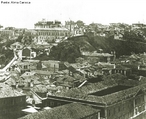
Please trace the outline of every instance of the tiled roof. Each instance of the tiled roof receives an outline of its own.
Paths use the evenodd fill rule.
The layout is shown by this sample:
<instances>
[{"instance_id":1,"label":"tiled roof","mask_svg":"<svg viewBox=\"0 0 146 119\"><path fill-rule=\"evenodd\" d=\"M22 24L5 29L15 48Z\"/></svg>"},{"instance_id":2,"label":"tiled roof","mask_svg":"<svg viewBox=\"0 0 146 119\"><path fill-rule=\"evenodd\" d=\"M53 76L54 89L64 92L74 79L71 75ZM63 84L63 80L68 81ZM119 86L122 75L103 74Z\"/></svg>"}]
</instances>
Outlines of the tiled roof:
<instances>
[{"instance_id":1,"label":"tiled roof","mask_svg":"<svg viewBox=\"0 0 146 119\"><path fill-rule=\"evenodd\" d=\"M11 45L19 45L23 46L23 44L19 42L16 42Z\"/></svg>"},{"instance_id":2,"label":"tiled roof","mask_svg":"<svg viewBox=\"0 0 146 119\"><path fill-rule=\"evenodd\" d=\"M116 92L102 96L89 95L89 94L104 90L105 89L106 89L120 85L120 82L123 86L124 83L118 81L112 80L113 81L109 80L111 81L105 81L97 83L92 84L90 85L84 86L80 88L75 88L68 90L64 92L57 93L54 95L61 97L71 98L79 100L83 100L86 101L99 103L104 104L109 104L120 101L120 100L124 100L126 98L136 95L137 93L140 89L144 89L144 88L146 85L146 84L140 85L130 88Z\"/></svg>"},{"instance_id":3,"label":"tiled roof","mask_svg":"<svg viewBox=\"0 0 146 119\"><path fill-rule=\"evenodd\" d=\"M37 74L44 75L48 75L55 74L53 72L49 71L37 70L32 71L36 73Z\"/></svg>"},{"instance_id":4,"label":"tiled roof","mask_svg":"<svg viewBox=\"0 0 146 119\"><path fill-rule=\"evenodd\" d=\"M3 83L0 83L0 98L14 97L21 96L26 95L22 93L17 91L17 90L14 89Z\"/></svg>"},{"instance_id":5,"label":"tiled roof","mask_svg":"<svg viewBox=\"0 0 146 119\"><path fill-rule=\"evenodd\" d=\"M74 78L80 80L78 81L83 81L87 79L82 76L76 73L74 73L73 76Z\"/></svg>"},{"instance_id":6,"label":"tiled roof","mask_svg":"<svg viewBox=\"0 0 146 119\"><path fill-rule=\"evenodd\" d=\"M43 85L38 85L34 86L32 90L35 92L39 92L44 93L42 92L47 92L47 88Z\"/></svg>"},{"instance_id":7,"label":"tiled roof","mask_svg":"<svg viewBox=\"0 0 146 119\"><path fill-rule=\"evenodd\" d=\"M59 77L59 79L57 81L70 82L72 82L76 80L76 79L70 76L66 75Z\"/></svg>"},{"instance_id":8,"label":"tiled roof","mask_svg":"<svg viewBox=\"0 0 146 119\"><path fill-rule=\"evenodd\" d=\"M96 113L100 111L100 110L92 108L92 107L80 104L81 103L70 103L72 104L68 104L61 106L48 110L42 111L28 115L24 117L18 119L80 119L91 115Z\"/></svg>"}]
</instances>

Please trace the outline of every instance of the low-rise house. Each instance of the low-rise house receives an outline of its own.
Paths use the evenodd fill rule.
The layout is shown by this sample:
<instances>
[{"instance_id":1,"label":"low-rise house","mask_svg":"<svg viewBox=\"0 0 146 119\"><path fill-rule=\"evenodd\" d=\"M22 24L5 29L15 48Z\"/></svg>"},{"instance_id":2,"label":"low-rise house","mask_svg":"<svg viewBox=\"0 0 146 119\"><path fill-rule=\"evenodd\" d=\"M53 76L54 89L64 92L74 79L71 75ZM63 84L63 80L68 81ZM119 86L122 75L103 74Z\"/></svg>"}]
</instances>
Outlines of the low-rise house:
<instances>
[{"instance_id":1,"label":"low-rise house","mask_svg":"<svg viewBox=\"0 0 146 119\"><path fill-rule=\"evenodd\" d=\"M36 85L42 84L41 83L40 78L39 74L38 76L35 72L26 72L20 76L22 81L23 82L25 87L30 87L28 88L33 87Z\"/></svg>"},{"instance_id":2,"label":"low-rise house","mask_svg":"<svg viewBox=\"0 0 146 119\"><path fill-rule=\"evenodd\" d=\"M1 83L0 86L0 118L3 119L15 119L20 117L24 115L23 114L21 111L24 107L25 109L26 103L26 95L21 92L19 92L15 89L3 83Z\"/></svg>"},{"instance_id":3,"label":"low-rise house","mask_svg":"<svg viewBox=\"0 0 146 119\"><path fill-rule=\"evenodd\" d=\"M138 75L142 76L146 76L146 65L139 65L138 68Z\"/></svg>"},{"instance_id":4,"label":"low-rise house","mask_svg":"<svg viewBox=\"0 0 146 119\"><path fill-rule=\"evenodd\" d=\"M130 76L132 74L132 70L131 69L121 65L116 65L116 68L112 69L112 74L117 73L119 73L126 76Z\"/></svg>"},{"instance_id":5,"label":"low-rise house","mask_svg":"<svg viewBox=\"0 0 146 119\"><path fill-rule=\"evenodd\" d=\"M108 62L112 61L113 57L113 55L108 53L104 53L90 52L82 52L82 55L86 58L91 58L89 57L93 58L91 57L95 58L93 57L98 58L99 58L99 61L102 62Z\"/></svg>"},{"instance_id":6,"label":"low-rise house","mask_svg":"<svg viewBox=\"0 0 146 119\"><path fill-rule=\"evenodd\" d=\"M41 85L37 85L32 88L33 91L39 95L39 96L44 98L45 97L46 97L48 91L46 87L44 85L40 84Z\"/></svg>"},{"instance_id":7,"label":"low-rise house","mask_svg":"<svg viewBox=\"0 0 146 119\"><path fill-rule=\"evenodd\" d=\"M25 46L23 44L19 42L16 42L12 44L11 43L10 48L14 50L14 49L18 49L19 50L23 48Z\"/></svg>"},{"instance_id":8,"label":"low-rise house","mask_svg":"<svg viewBox=\"0 0 146 119\"><path fill-rule=\"evenodd\" d=\"M27 47L23 49L22 52L22 59L31 59L36 57L36 52L34 52L31 48Z\"/></svg>"},{"instance_id":9,"label":"low-rise house","mask_svg":"<svg viewBox=\"0 0 146 119\"><path fill-rule=\"evenodd\" d=\"M89 106L80 104L81 103L70 103L72 104L68 104L54 108L47 110L46 110L39 112L29 115L19 118L20 119L41 119L39 118L44 119L59 119L57 118L62 119L92 119L90 118L95 119L100 119L100 109L95 109Z\"/></svg>"},{"instance_id":10,"label":"low-rise house","mask_svg":"<svg viewBox=\"0 0 146 119\"><path fill-rule=\"evenodd\" d=\"M34 73L39 76L43 79L45 80L49 80L52 76L56 74L57 73L51 72L53 71L49 71L37 70L33 70Z\"/></svg>"},{"instance_id":11,"label":"low-rise house","mask_svg":"<svg viewBox=\"0 0 146 119\"><path fill-rule=\"evenodd\" d=\"M58 77L56 80L55 84L58 86L62 86L67 88L71 88L76 87L80 84L81 80L80 79L76 79L73 77L66 75L64 76ZM83 80L82 79L82 81L83 81Z\"/></svg>"},{"instance_id":12,"label":"low-rise house","mask_svg":"<svg viewBox=\"0 0 146 119\"><path fill-rule=\"evenodd\" d=\"M27 62L23 61L25 62L18 62L17 65L19 68L21 72L21 73L28 72L26 71L30 72L32 70L36 70L37 66L37 63L33 62L35 63L31 62Z\"/></svg>"},{"instance_id":13,"label":"low-rise house","mask_svg":"<svg viewBox=\"0 0 146 119\"><path fill-rule=\"evenodd\" d=\"M51 60L47 60L49 61L42 61L42 65L44 66L44 71L46 67L46 70L55 72L58 71L66 69L65 68L65 66L63 62L59 61Z\"/></svg>"}]
</instances>

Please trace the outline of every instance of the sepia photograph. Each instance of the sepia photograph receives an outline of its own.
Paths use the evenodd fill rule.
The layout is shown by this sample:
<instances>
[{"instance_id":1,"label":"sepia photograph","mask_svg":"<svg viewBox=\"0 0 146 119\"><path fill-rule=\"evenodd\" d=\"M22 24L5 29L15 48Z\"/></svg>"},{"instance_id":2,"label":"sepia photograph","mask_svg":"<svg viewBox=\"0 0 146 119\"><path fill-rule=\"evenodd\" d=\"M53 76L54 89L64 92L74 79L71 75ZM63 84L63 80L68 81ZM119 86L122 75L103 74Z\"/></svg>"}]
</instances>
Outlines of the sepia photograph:
<instances>
[{"instance_id":1,"label":"sepia photograph","mask_svg":"<svg viewBox=\"0 0 146 119\"><path fill-rule=\"evenodd\" d=\"M1 0L0 3L0 85L0 119L146 119L146 0Z\"/></svg>"}]
</instances>

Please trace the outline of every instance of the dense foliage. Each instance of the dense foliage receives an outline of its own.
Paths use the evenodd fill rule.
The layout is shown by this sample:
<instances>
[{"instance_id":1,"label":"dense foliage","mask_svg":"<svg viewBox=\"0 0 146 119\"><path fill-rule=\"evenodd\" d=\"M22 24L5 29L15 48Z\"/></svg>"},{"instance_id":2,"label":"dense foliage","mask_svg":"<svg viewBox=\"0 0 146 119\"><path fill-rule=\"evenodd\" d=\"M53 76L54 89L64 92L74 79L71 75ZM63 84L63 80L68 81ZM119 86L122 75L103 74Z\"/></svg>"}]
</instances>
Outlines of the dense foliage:
<instances>
[{"instance_id":1,"label":"dense foliage","mask_svg":"<svg viewBox=\"0 0 146 119\"><path fill-rule=\"evenodd\" d=\"M132 52L137 53L141 53L146 52L146 44L142 42L137 42L129 40L126 41L122 40L114 40L114 38L113 36L107 37L109 38L98 36L93 36L95 37L88 36L90 37L83 35L85 36L79 36L71 38L70 38L66 41L59 44L51 49L50 55L51 59L60 60L62 61L75 62L75 59L79 57L81 57L81 50L84 51L95 51L100 52L100 49L103 49L102 53L103 52L112 53L110 52L114 51L116 52L116 56L118 57L122 55L130 55Z\"/></svg>"}]
</instances>

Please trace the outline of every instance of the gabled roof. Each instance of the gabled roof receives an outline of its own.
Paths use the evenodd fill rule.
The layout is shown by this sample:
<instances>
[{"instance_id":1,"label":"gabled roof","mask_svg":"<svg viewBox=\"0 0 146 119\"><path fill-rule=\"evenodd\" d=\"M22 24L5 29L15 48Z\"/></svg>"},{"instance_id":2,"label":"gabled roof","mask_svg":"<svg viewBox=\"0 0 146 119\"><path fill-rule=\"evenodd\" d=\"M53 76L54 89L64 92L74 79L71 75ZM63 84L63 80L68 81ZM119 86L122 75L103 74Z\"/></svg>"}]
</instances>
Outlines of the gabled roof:
<instances>
[{"instance_id":1,"label":"gabled roof","mask_svg":"<svg viewBox=\"0 0 146 119\"><path fill-rule=\"evenodd\" d=\"M72 104L67 104L62 106L56 107L49 110L42 111L28 115L24 117L18 119L81 119L88 116L92 115L100 111L99 109L95 109L89 106L83 105L79 103L70 103Z\"/></svg>"},{"instance_id":2,"label":"gabled roof","mask_svg":"<svg viewBox=\"0 0 146 119\"><path fill-rule=\"evenodd\" d=\"M57 93L55 94L56 96L68 98L73 99L81 100L85 101L98 103L103 104L105 105L114 103L125 99L130 97L135 96L140 89L143 90L146 85L146 83L142 85L140 85L123 90L117 92L113 92L113 93L101 96L90 95L93 93L94 93L110 88L120 85L121 82L122 85L125 83L114 80L109 80L107 81L102 81L98 83L96 83L89 85L84 86L80 88L75 88L68 90L64 92Z\"/></svg>"},{"instance_id":3,"label":"gabled roof","mask_svg":"<svg viewBox=\"0 0 146 119\"><path fill-rule=\"evenodd\" d=\"M39 75L48 75L48 76L55 73L52 73L54 72L48 71L38 70L34 70L33 72Z\"/></svg>"},{"instance_id":4,"label":"gabled roof","mask_svg":"<svg viewBox=\"0 0 146 119\"><path fill-rule=\"evenodd\" d=\"M35 86L34 86L32 90L35 92L39 92L43 93L47 92L47 88L43 85L37 85Z\"/></svg>"},{"instance_id":5,"label":"gabled roof","mask_svg":"<svg viewBox=\"0 0 146 119\"><path fill-rule=\"evenodd\" d=\"M23 46L23 44L19 42L16 42L10 45L19 45Z\"/></svg>"},{"instance_id":6,"label":"gabled roof","mask_svg":"<svg viewBox=\"0 0 146 119\"><path fill-rule=\"evenodd\" d=\"M21 92L19 92L16 90L3 83L0 83L0 98L4 98L13 97L23 96L26 95Z\"/></svg>"}]
</instances>

